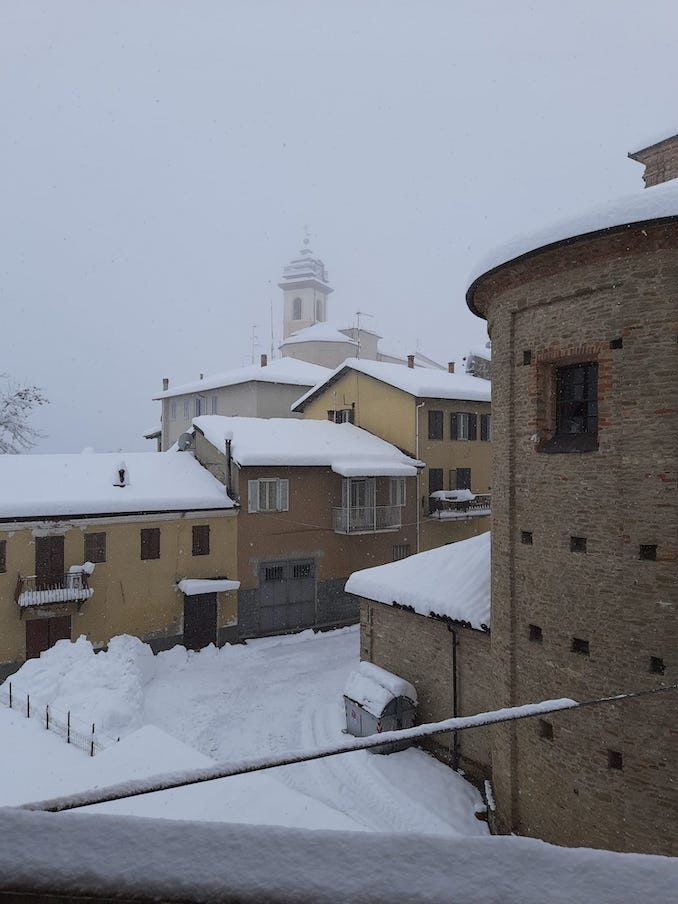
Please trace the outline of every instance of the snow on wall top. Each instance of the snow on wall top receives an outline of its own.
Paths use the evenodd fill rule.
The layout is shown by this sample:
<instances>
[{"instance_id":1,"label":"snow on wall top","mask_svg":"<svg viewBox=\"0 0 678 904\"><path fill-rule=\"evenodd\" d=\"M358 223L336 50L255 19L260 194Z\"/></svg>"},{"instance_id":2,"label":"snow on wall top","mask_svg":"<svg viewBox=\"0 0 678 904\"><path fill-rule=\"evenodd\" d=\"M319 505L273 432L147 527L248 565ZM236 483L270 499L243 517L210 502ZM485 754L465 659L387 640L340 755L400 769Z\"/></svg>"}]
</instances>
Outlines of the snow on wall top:
<instances>
[{"instance_id":1,"label":"snow on wall top","mask_svg":"<svg viewBox=\"0 0 678 904\"><path fill-rule=\"evenodd\" d=\"M178 385L156 395L152 400L160 400L190 393L210 390L248 382L262 382L310 386L325 378L329 372L328 368L291 358L280 358L272 361L264 367L255 364L212 375L204 379Z\"/></svg>"},{"instance_id":2,"label":"snow on wall top","mask_svg":"<svg viewBox=\"0 0 678 904\"><path fill-rule=\"evenodd\" d=\"M241 582L225 579L183 579L178 582L177 587L183 593L188 596L233 591L239 589Z\"/></svg>"},{"instance_id":3,"label":"snow on wall top","mask_svg":"<svg viewBox=\"0 0 678 904\"><path fill-rule=\"evenodd\" d=\"M505 244L494 249L475 266L468 278L467 300L471 300L475 282L479 277L500 266L538 249L570 239L630 224L668 217L678 217L678 180L674 179L595 207L575 217L558 221L533 233L519 235Z\"/></svg>"},{"instance_id":4,"label":"snow on wall top","mask_svg":"<svg viewBox=\"0 0 678 904\"><path fill-rule=\"evenodd\" d=\"M409 682L390 672L368 661L361 661L357 670L351 673L344 689L344 695L358 704L377 718L381 715L386 707L395 697L403 696L417 704L417 693L415 687Z\"/></svg>"},{"instance_id":5,"label":"snow on wall top","mask_svg":"<svg viewBox=\"0 0 678 904\"><path fill-rule=\"evenodd\" d=\"M325 322L319 322L307 327L299 330L293 333L278 346L281 348L288 345L306 342L329 342L344 343L356 348L358 343L345 334L335 325Z\"/></svg>"},{"instance_id":6,"label":"snow on wall top","mask_svg":"<svg viewBox=\"0 0 678 904\"><path fill-rule=\"evenodd\" d=\"M146 452L140 453L111 453L40 455L0 455L0 519L155 511L232 509L234 503L226 494L224 486L196 461L191 452L175 453ZM124 468L124 480L120 481L118 472Z\"/></svg>"},{"instance_id":7,"label":"snow on wall top","mask_svg":"<svg viewBox=\"0 0 678 904\"><path fill-rule=\"evenodd\" d=\"M354 370L372 377L416 397L490 402L491 389L490 381L465 374L450 373L429 368L410 368L404 365L350 358L345 361L319 383L299 398L291 407L293 411L302 410L304 403L328 385L345 370Z\"/></svg>"},{"instance_id":8,"label":"snow on wall top","mask_svg":"<svg viewBox=\"0 0 678 904\"><path fill-rule=\"evenodd\" d=\"M399 561L354 572L344 587L347 592L378 602L411 606L418 613L425 616L438 615L469 624L477 630L490 624L490 531L481 535L411 556Z\"/></svg>"},{"instance_id":9,"label":"snow on wall top","mask_svg":"<svg viewBox=\"0 0 678 904\"><path fill-rule=\"evenodd\" d=\"M193 423L213 446L220 450L224 449L225 438L231 438L231 454L235 462L242 466L325 466L344 476L415 476L416 462L385 441L351 424L336 424L328 421L279 418L272 419L218 416L195 417Z\"/></svg>"}]
</instances>

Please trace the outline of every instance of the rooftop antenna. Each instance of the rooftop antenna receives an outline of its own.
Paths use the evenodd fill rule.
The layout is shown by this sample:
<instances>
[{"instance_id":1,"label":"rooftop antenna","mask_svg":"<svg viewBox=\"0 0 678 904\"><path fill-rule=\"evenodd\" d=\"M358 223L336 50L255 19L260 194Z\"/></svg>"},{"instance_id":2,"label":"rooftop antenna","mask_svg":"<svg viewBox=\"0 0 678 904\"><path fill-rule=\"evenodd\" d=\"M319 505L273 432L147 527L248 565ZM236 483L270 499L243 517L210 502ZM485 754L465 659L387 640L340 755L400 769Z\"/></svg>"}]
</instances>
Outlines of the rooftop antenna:
<instances>
[{"instance_id":1,"label":"rooftop antenna","mask_svg":"<svg viewBox=\"0 0 678 904\"><path fill-rule=\"evenodd\" d=\"M361 347L360 318L363 317L369 317L373 318L375 316L367 312L355 311L357 327L356 325L357 335L357 352L356 356L359 360L360 356Z\"/></svg>"}]
</instances>

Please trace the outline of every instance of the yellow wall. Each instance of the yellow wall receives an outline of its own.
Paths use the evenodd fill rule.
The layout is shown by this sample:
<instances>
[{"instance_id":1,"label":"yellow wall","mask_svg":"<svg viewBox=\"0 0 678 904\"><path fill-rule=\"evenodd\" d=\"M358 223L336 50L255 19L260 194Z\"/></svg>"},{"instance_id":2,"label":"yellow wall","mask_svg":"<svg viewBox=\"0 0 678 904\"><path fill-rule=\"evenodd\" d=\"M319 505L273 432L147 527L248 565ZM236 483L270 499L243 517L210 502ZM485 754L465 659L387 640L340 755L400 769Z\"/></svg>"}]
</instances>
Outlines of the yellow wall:
<instances>
[{"instance_id":1,"label":"yellow wall","mask_svg":"<svg viewBox=\"0 0 678 904\"><path fill-rule=\"evenodd\" d=\"M490 402L431 399L422 400L371 377L353 370L349 370L305 405L303 413L305 418L326 419L328 410L355 407L355 424L393 444L414 456L417 451L415 416L419 418L419 439L418 458L426 464L419 478L419 503L421 519L421 550L473 536L490 528L490 517L442 521L428 518L428 468L443 468L443 489L450 489L450 471L459 468L471 468L472 491L477 494L491 493L491 443L480 439L480 414L490 413ZM450 440L450 415L456 412L469 412L478 415L477 437L476 441ZM443 440L428 440L428 410L443 411ZM416 406L421 400L425 403L419 410Z\"/></svg>"},{"instance_id":2,"label":"yellow wall","mask_svg":"<svg viewBox=\"0 0 678 904\"><path fill-rule=\"evenodd\" d=\"M135 518L107 522L95 519L58 523L44 530L45 525L32 524L15 530L0 530L0 540L6 540L6 573L0 575L0 665L24 660L25 654L25 619L51 615L72 614L72 639L84 633L95 646L105 645L116 634L127 633L146 639L172 637L183 634L183 595L175 589L177 581L184 578L236 577L236 518L230 513L220 516L210 513L203 517L171 516L171 520ZM84 562L84 533L106 532L106 562L97 564L89 582L95 593L78 611L74 603L24 610L23 618L14 599L18 575L35 575L35 534L64 534L64 569ZM140 529L160 528L160 559L140 560ZM219 593L218 628L237 622L236 592ZM210 555L192 556L192 525L210 524Z\"/></svg>"}]
</instances>

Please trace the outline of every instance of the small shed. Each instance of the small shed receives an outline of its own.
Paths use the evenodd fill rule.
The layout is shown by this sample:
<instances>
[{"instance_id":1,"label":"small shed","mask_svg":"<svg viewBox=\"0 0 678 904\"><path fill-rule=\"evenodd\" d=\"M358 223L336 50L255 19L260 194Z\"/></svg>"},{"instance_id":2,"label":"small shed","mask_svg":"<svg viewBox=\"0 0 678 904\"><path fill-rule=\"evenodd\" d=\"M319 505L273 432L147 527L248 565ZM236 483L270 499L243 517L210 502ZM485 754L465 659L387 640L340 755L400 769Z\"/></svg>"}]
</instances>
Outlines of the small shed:
<instances>
[{"instance_id":1,"label":"small shed","mask_svg":"<svg viewBox=\"0 0 678 904\"><path fill-rule=\"evenodd\" d=\"M363 660L358 669L351 674L344 689L344 697L347 732L358 737L364 737L388 731L411 727L415 722L417 699L417 691L411 683L378 666ZM404 749L411 744L406 741L383 745L373 749L373 752L384 754Z\"/></svg>"}]
</instances>

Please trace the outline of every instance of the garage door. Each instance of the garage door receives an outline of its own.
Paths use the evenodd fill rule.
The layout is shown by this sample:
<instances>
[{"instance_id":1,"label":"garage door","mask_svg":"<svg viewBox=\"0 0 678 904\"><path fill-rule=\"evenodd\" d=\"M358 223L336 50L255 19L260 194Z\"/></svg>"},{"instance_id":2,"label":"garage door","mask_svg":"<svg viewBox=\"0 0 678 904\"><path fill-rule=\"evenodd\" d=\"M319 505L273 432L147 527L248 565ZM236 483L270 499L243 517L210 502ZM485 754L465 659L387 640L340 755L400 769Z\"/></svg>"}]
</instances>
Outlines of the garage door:
<instances>
[{"instance_id":1,"label":"garage door","mask_svg":"<svg viewBox=\"0 0 678 904\"><path fill-rule=\"evenodd\" d=\"M264 563L261 567L259 585L260 632L271 633L313 626L316 620L315 605L316 594L315 565L314 560L294 560L283 562Z\"/></svg>"},{"instance_id":2,"label":"garage door","mask_svg":"<svg viewBox=\"0 0 678 904\"><path fill-rule=\"evenodd\" d=\"M186 649L197 651L212 643L217 644L217 615L218 609L216 593L189 595L184 595L184 631L183 638Z\"/></svg>"}]
</instances>

